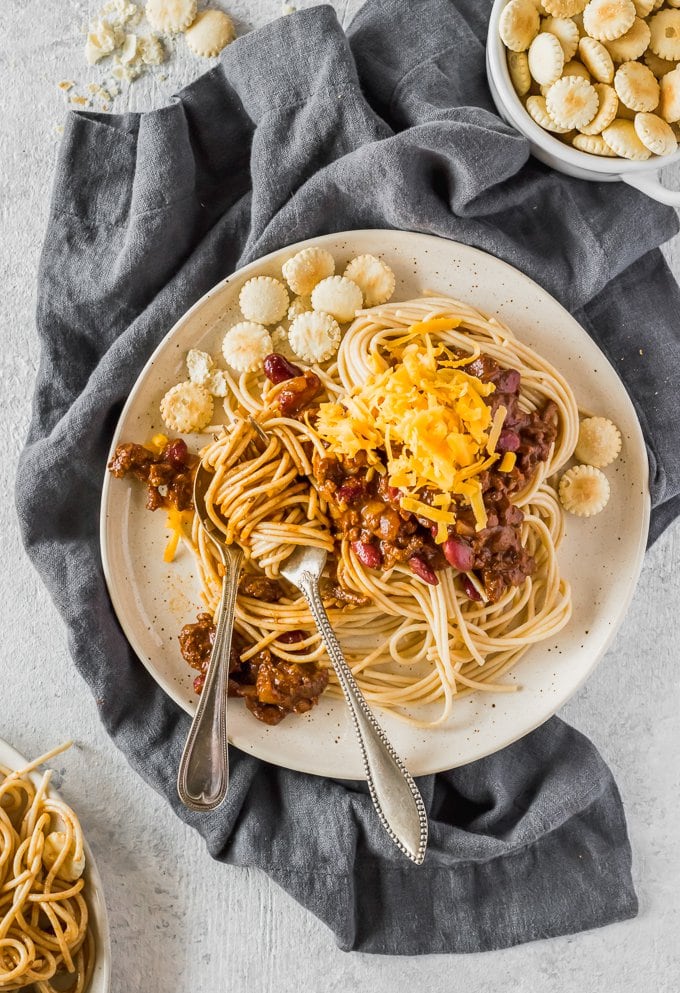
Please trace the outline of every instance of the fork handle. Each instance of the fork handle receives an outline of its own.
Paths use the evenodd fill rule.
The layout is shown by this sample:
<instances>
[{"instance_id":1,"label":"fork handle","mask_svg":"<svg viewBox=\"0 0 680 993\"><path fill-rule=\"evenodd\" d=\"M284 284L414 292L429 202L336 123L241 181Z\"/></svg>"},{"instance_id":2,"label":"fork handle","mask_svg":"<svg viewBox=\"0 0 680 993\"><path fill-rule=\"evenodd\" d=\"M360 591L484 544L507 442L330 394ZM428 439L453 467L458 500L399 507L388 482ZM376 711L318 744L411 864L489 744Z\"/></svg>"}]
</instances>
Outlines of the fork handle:
<instances>
[{"instance_id":1,"label":"fork handle","mask_svg":"<svg viewBox=\"0 0 680 993\"><path fill-rule=\"evenodd\" d=\"M303 576L299 587L307 602L347 701L361 749L363 762L371 798L383 826L396 846L416 864L423 863L427 844L428 826L426 810L417 786L370 709L343 654L324 607L316 579L308 573Z\"/></svg>"},{"instance_id":2,"label":"fork handle","mask_svg":"<svg viewBox=\"0 0 680 993\"><path fill-rule=\"evenodd\" d=\"M225 571L214 642L204 685L179 766L177 788L180 800L188 809L205 812L212 810L221 804L227 793L229 773L228 758L227 713L228 678L235 605L241 564L243 553L237 546L220 548Z\"/></svg>"}]
</instances>

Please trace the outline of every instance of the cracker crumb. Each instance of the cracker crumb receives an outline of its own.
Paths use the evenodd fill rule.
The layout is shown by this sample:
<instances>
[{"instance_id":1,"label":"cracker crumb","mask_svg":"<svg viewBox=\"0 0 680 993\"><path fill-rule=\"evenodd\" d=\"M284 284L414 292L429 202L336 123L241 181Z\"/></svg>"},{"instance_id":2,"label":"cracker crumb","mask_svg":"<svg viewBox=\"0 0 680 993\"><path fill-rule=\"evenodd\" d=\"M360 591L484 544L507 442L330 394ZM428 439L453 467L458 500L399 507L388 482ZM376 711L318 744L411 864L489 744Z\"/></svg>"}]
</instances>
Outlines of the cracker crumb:
<instances>
[{"instance_id":1,"label":"cracker crumb","mask_svg":"<svg viewBox=\"0 0 680 993\"><path fill-rule=\"evenodd\" d=\"M131 24L138 23L141 18L141 9L134 3L127 0L109 0L104 5L101 12L101 16L105 16L109 21L122 27Z\"/></svg>"},{"instance_id":2,"label":"cracker crumb","mask_svg":"<svg viewBox=\"0 0 680 993\"><path fill-rule=\"evenodd\" d=\"M124 43L121 50L121 62L125 64L136 64L138 60L138 37L133 33L127 33L125 37Z\"/></svg>"},{"instance_id":3,"label":"cracker crumb","mask_svg":"<svg viewBox=\"0 0 680 993\"><path fill-rule=\"evenodd\" d=\"M83 96L75 95L70 98L70 102L75 105L85 107L90 105L90 100Z\"/></svg>"},{"instance_id":4,"label":"cracker crumb","mask_svg":"<svg viewBox=\"0 0 680 993\"><path fill-rule=\"evenodd\" d=\"M141 75L142 70L136 66L119 63L114 66L112 72L113 76L120 81L133 82Z\"/></svg>"},{"instance_id":5,"label":"cracker crumb","mask_svg":"<svg viewBox=\"0 0 680 993\"><path fill-rule=\"evenodd\" d=\"M141 59L146 65L158 65L165 61L166 55L165 49L160 38L155 35L144 36L139 38L139 51Z\"/></svg>"},{"instance_id":6,"label":"cracker crumb","mask_svg":"<svg viewBox=\"0 0 680 993\"><path fill-rule=\"evenodd\" d=\"M121 93L121 83L130 84L149 71L149 67L159 65L168 59L168 44L172 52L172 31L154 32L135 30L142 20L144 13L144 3L137 0L100 0L101 7L82 28L85 42L85 59L90 66L103 63L102 67L108 76L103 87L94 82L87 84L87 93L109 104ZM229 18L223 11L211 10L202 12L200 17L205 25L216 25L224 32L228 30L228 37L211 40L218 49L233 38L233 27ZM62 80L56 84L63 92L67 92L77 85L74 80ZM195 16L196 0L180 0L182 4L193 11L191 21ZM89 101L80 97L72 102L79 106L87 106ZM165 9L167 0L154 0L154 5ZM168 81L168 74L155 77L161 82Z\"/></svg>"}]
</instances>

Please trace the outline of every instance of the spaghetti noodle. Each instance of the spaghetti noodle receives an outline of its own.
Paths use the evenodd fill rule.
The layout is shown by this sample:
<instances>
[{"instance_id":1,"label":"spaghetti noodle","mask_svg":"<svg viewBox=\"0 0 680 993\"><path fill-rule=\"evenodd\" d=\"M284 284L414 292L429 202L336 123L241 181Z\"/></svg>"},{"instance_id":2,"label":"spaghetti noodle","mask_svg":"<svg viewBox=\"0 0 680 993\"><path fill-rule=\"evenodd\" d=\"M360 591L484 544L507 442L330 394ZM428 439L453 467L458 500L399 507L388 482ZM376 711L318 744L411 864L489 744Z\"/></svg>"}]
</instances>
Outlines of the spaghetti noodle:
<instances>
[{"instance_id":1,"label":"spaghetti noodle","mask_svg":"<svg viewBox=\"0 0 680 993\"><path fill-rule=\"evenodd\" d=\"M30 777L30 772L67 748L66 744L37 759L18 772L0 766L0 991L33 990L43 993L82 993L88 988L94 964L94 939L88 923L88 909L84 894L85 882L82 876L85 863L81 828L76 815L65 803L49 795L50 771L46 771L37 787Z\"/></svg>"},{"instance_id":2,"label":"spaghetti noodle","mask_svg":"<svg viewBox=\"0 0 680 993\"><path fill-rule=\"evenodd\" d=\"M205 501L208 511L229 542L237 542L245 551L247 573L276 581L281 564L300 543L325 549L329 554L329 585L326 595L330 618L366 699L418 726L432 726L448 720L457 695L474 690L505 692L516 689L502 678L531 645L553 636L570 620L571 590L557 568L556 550L562 535L562 511L549 478L571 457L578 435L578 411L572 391L559 372L497 321L458 301L443 297L431 297L402 303L391 303L360 313L344 336L335 364L311 367L324 392L314 402L341 403L393 362L401 344L411 340L448 358L444 365L464 367L482 354L502 369L514 369L521 375L517 408L528 414L552 405L558 425L549 452L508 501L521 511L521 547L533 563L520 583L500 585L497 596L487 597L474 574L446 567L434 578L404 561L383 562L383 568L370 568L355 541L339 527L317 469L332 447L320 433L318 416L282 414L278 403L287 382L272 385L259 373L243 373L237 380L228 375L231 391L230 422L201 453L203 464L215 473ZM246 661L266 649L282 660L299 664L325 661L325 655L304 599L288 587L276 603L239 594L234 625L247 644L241 658ZM212 612L216 608L221 586L221 564L195 515L190 540L197 557L205 602ZM363 478L386 470L377 456ZM439 704L439 714L419 711L423 704ZM296 632L295 645L284 635ZM332 682L328 692L340 692Z\"/></svg>"}]
</instances>

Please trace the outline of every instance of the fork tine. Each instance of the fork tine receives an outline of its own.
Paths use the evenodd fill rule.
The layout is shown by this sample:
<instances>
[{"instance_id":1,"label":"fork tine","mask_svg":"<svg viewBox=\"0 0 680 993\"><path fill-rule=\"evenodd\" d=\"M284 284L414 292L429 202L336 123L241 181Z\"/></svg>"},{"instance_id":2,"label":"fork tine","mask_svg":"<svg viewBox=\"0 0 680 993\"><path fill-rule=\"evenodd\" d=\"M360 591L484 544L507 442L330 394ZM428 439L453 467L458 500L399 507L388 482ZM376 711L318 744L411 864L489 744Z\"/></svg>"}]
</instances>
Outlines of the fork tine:
<instances>
[{"instance_id":1,"label":"fork tine","mask_svg":"<svg viewBox=\"0 0 680 993\"><path fill-rule=\"evenodd\" d=\"M251 425L262 440L267 443L269 442L269 436L265 430L261 426L254 418L252 415L248 415L248 420Z\"/></svg>"}]
</instances>

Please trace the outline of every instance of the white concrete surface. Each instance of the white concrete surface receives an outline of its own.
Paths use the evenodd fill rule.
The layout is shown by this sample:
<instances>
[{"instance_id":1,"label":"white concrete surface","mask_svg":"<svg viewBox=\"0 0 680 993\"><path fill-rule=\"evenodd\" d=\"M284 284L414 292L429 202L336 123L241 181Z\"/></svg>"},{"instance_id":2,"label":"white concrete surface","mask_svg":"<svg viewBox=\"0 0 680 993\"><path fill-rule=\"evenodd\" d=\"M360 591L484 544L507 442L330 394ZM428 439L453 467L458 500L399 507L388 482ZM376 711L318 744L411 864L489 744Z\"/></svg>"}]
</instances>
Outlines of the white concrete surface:
<instances>
[{"instance_id":1,"label":"white concrete surface","mask_svg":"<svg viewBox=\"0 0 680 993\"><path fill-rule=\"evenodd\" d=\"M207 855L199 837L175 819L165 803L134 775L100 728L95 703L71 664L61 623L21 549L11 498L15 461L25 435L38 356L33 320L37 260L47 215L48 191L64 106L56 81L71 78L84 82L100 75L82 64L80 27L90 13L86 0L4 0L0 5L0 361L3 440L0 523L3 542L0 581L1 641L0 734L26 754L35 755L71 736L80 744L65 759L64 794L77 806L103 875L111 920L114 956L113 993L218 993L291 993L303 987L321 993L352 990L489 993L576 991L580 993L633 993L643 989L663 993L680 990L680 827L680 680L678 670L680 583L680 525L669 530L649 555L634 602L614 647L589 682L562 714L594 740L613 769L626 804L641 908L637 920L591 933L470 957L384 958L338 952L329 931L258 872L217 866ZM168 80L140 80L116 104L116 109L153 107L206 66L183 54L179 52L167 69ZM228 4L242 31L279 15L278 0L236 0ZM337 0L337 7L346 22L359 0ZM680 244L667 247L680 277ZM679 184L680 169L669 182Z\"/></svg>"}]
</instances>

